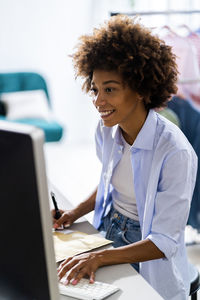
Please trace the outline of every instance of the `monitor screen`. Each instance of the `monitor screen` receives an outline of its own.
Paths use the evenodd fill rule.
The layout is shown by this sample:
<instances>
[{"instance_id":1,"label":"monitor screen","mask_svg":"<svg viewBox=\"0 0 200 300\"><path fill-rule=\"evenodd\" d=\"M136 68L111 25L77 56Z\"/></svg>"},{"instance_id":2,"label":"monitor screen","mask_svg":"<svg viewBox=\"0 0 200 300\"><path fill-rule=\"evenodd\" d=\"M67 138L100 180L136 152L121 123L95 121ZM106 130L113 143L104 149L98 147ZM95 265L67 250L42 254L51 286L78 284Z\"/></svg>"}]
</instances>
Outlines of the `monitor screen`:
<instances>
[{"instance_id":1,"label":"monitor screen","mask_svg":"<svg viewBox=\"0 0 200 300\"><path fill-rule=\"evenodd\" d=\"M33 300L55 300L59 299L57 280L55 259L52 236L51 221L48 192L43 149L43 132L35 127L20 125L3 121L0 121L0 224L0 238L1 242L0 251L0 299L11 300L20 299Z\"/></svg>"}]
</instances>

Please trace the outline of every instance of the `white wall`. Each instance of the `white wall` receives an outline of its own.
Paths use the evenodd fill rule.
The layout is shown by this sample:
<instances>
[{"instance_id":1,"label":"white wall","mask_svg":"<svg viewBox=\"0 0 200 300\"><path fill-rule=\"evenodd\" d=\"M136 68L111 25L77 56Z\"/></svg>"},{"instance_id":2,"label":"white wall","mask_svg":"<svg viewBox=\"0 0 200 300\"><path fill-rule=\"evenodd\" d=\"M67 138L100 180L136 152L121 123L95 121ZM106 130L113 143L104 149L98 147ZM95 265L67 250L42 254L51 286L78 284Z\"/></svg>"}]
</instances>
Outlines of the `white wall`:
<instances>
[{"instance_id":1,"label":"white wall","mask_svg":"<svg viewBox=\"0 0 200 300\"><path fill-rule=\"evenodd\" d=\"M125 12L132 11L131 3L134 3L134 7L135 11L149 10L182 9L200 9L199 0L190 0L174 1L166 0L162 1L158 0L136 0L132 1L128 0L0 0L0 72L19 71L34 71L39 72L46 78L54 111L56 117L66 128L66 138L70 141L92 142L98 118L97 114L88 97L82 93L80 83L74 79L74 74L71 60L68 56L72 51L77 42L79 36L91 31L93 26L97 26L109 17L109 11L121 11ZM174 19L169 23L165 16L153 16L149 17L142 17L143 23L148 26L156 26L168 23L173 25ZM187 25L197 20L196 24L193 28L199 24L199 14L187 16L182 15L174 16L179 24L186 22Z\"/></svg>"},{"instance_id":2,"label":"white wall","mask_svg":"<svg viewBox=\"0 0 200 300\"><path fill-rule=\"evenodd\" d=\"M93 7L92 0L19 0L15 1L11 0L0 0L0 72L21 71L35 71L41 73L46 78L54 111L57 118L66 128L66 137L72 141L79 141L77 140L90 141L93 137L94 131L97 121L97 116L96 112L87 96L82 93L80 83L75 81L71 60L68 56L72 51L76 43L79 36L88 32L91 28L92 16L91 11Z\"/></svg>"}]
</instances>

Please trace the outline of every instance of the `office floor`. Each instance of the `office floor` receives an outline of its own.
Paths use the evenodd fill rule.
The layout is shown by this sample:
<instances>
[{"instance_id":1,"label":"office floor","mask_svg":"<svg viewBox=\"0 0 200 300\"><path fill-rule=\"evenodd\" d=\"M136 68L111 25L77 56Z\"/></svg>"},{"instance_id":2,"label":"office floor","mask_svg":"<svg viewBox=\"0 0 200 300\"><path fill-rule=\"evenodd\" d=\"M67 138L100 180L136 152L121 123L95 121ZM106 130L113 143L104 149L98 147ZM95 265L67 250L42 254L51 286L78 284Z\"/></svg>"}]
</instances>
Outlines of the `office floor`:
<instances>
[{"instance_id":1,"label":"office floor","mask_svg":"<svg viewBox=\"0 0 200 300\"><path fill-rule=\"evenodd\" d=\"M65 140L58 143L46 143L44 148L45 154L47 172L48 180L74 205L85 199L95 188L97 186L101 170L101 166L96 156L95 151L95 147L93 143L76 144L70 143ZM200 243L192 246L187 246L188 256L190 261L200 270ZM89 213L86 217L88 221L92 222L93 213ZM200 290L198 294L200 300Z\"/></svg>"}]
</instances>

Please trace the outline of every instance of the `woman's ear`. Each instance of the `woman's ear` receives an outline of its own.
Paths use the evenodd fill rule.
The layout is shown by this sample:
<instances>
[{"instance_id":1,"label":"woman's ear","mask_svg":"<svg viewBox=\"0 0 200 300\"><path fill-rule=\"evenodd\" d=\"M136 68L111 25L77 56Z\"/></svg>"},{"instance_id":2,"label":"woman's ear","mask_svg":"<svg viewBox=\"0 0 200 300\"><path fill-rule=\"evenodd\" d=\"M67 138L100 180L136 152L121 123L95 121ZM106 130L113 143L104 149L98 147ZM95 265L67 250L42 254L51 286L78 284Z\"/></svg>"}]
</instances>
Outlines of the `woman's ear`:
<instances>
[{"instance_id":1,"label":"woman's ear","mask_svg":"<svg viewBox=\"0 0 200 300\"><path fill-rule=\"evenodd\" d=\"M147 103L145 97L139 94L138 95L138 100L139 102L143 102L144 104Z\"/></svg>"},{"instance_id":2,"label":"woman's ear","mask_svg":"<svg viewBox=\"0 0 200 300\"><path fill-rule=\"evenodd\" d=\"M144 101L144 97L142 95L138 94L138 100L141 101L139 102Z\"/></svg>"},{"instance_id":3,"label":"woman's ear","mask_svg":"<svg viewBox=\"0 0 200 300\"><path fill-rule=\"evenodd\" d=\"M147 106L150 102L151 104L150 96L146 95L147 96L141 96L143 103L144 101L145 106Z\"/></svg>"}]
</instances>

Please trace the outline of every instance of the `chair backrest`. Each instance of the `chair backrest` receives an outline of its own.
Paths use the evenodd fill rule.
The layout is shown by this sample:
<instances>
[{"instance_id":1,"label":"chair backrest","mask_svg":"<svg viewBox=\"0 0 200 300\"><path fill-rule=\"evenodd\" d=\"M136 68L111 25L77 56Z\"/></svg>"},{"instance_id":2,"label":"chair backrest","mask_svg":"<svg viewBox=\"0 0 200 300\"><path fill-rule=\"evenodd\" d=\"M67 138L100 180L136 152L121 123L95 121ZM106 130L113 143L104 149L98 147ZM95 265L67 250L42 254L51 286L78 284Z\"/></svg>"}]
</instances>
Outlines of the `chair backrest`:
<instances>
[{"instance_id":1,"label":"chair backrest","mask_svg":"<svg viewBox=\"0 0 200 300\"><path fill-rule=\"evenodd\" d=\"M190 284L190 293L189 295L191 296L191 300L197 300L197 293L200 288L200 275L197 267L190 263L189 264L189 268Z\"/></svg>"},{"instance_id":2,"label":"chair backrest","mask_svg":"<svg viewBox=\"0 0 200 300\"><path fill-rule=\"evenodd\" d=\"M200 229L200 112L196 109L186 100L181 99L177 97L173 97L173 99L168 103L168 107L174 111L177 115L180 121L180 127L183 132L193 147L198 157L198 167L196 183L193 195L188 223L195 228Z\"/></svg>"},{"instance_id":3,"label":"chair backrest","mask_svg":"<svg viewBox=\"0 0 200 300\"><path fill-rule=\"evenodd\" d=\"M47 99L50 105L50 101L47 86L45 80L40 74L32 72L13 72L11 73L0 73L0 94L3 93L14 92L21 91L38 90L42 90L46 93Z\"/></svg>"}]
</instances>

